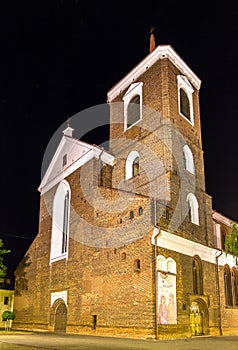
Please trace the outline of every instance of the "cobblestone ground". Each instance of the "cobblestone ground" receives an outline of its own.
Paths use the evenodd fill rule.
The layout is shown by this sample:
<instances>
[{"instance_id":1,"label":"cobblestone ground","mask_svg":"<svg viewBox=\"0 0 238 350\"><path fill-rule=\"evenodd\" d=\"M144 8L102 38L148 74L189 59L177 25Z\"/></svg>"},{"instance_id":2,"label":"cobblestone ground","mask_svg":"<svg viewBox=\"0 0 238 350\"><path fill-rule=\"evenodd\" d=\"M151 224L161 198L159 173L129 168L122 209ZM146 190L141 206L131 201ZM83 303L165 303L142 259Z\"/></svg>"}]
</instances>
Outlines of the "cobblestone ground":
<instances>
[{"instance_id":1,"label":"cobblestone ground","mask_svg":"<svg viewBox=\"0 0 238 350\"><path fill-rule=\"evenodd\" d=\"M96 350L148 350L222 350L226 349L233 350L238 350L238 336L222 337L198 337L189 339L169 340L164 341L158 340L150 340L128 339L106 337L71 335L68 334L64 335L49 333L21 333L9 332L8 334L0 333L0 349L13 350Z\"/></svg>"}]
</instances>

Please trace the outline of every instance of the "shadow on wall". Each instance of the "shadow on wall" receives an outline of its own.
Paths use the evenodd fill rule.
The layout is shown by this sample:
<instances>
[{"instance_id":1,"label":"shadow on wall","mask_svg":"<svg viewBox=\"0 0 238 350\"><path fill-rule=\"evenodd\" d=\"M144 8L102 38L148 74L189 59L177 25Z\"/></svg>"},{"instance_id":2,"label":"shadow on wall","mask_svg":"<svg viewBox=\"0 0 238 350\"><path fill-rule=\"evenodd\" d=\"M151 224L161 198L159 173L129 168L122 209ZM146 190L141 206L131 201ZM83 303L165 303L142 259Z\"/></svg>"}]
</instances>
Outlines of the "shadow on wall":
<instances>
[{"instance_id":1,"label":"shadow on wall","mask_svg":"<svg viewBox=\"0 0 238 350\"><path fill-rule=\"evenodd\" d=\"M15 295L20 296L21 296L22 291L27 291L28 289L28 281L26 277L26 273L25 269L32 264L29 261L29 256L27 255L25 256L24 256L19 265L16 272L15 273Z\"/></svg>"}]
</instances>

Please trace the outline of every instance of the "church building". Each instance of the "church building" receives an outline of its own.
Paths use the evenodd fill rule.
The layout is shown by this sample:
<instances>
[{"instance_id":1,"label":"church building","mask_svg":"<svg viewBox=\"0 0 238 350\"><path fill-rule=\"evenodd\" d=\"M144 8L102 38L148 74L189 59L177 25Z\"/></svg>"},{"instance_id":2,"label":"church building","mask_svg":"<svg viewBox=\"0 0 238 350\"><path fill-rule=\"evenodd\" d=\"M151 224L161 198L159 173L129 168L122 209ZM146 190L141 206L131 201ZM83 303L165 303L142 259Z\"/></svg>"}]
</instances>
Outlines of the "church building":
<instances>
[{"instance_id":1,"label":"church building","mask_svg":"<svg viewBox=\"0 0 238 350\"><path fill-rule=\"evenodd\" d=\"M108 91L106 105L110 110L110 136L108 150L82 141L74 137L74 130L69 124L63 132L62 138L39 187L40 197L39 232L15 272L16 277L14 311L16 316L13 325L14 329L42 330L72 333L160 339L187 337L194 335L221 335L238 334L238 277L233 257L224 253L224 236L231 228L231 220L212 209L212 197L206 193L200 116L199 91L202 82L170 45L155 45L152 33L150 53Z\"/></svg>"}]
</instances>

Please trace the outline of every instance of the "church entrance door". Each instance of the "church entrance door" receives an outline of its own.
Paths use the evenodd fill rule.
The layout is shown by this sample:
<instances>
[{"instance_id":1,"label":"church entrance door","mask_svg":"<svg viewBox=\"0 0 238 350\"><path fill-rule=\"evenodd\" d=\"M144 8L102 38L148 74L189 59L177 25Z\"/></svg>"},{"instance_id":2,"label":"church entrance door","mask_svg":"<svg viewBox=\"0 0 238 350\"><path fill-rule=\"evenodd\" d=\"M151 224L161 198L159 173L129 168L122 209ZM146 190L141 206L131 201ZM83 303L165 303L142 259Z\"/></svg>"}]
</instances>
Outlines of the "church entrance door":
<instances>
[{"instance_id":1,"label":"church entrance door","mask_svg":"<svg viewBox=\"0 0 238 350\"><path fill-rule=\"evenodd\" d=\"M200 335L204 334L203 327L203 314L198 303L196 302L192 302L190 309L190 323L191 331L192 335Z\"/></svg>"},{"instance_id":2,"label":"church entrance door","mask_svg":"<svg viewBox=\"0 0 238 350\"><path fill-rule=\"evenodd\" d=\"M55 311L55 324L54 331L57 332L66 332L67 316L67 308L64 302L60 302Z\"/></svg>"}]
</instances>

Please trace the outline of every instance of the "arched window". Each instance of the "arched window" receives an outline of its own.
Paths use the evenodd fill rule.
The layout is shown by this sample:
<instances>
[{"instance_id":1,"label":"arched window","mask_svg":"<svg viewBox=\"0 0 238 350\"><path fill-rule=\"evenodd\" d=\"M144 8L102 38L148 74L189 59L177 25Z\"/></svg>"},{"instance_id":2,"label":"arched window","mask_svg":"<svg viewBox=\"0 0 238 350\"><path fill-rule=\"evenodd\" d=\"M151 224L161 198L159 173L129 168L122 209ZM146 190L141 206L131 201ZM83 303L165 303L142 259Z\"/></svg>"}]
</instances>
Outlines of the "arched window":
<instances>
[{"instance_id":1,"label":"arched window","mask_svg":"<svg viewBox=\"0 0 238 350\"><path fill-rule=\"evenodd\" d=\"M130 152L126 160L125 178L127 180L139 174L139 165L140 159L139 154L137 151L134 151Z\"/></svg>"},{"instance_id":2,"label":"arched window","mask_svg":"<svg viewBox=\"0 0 238 350\"><path fill-rule=\"evenodd\" d=\"M233 305L237 307L238 305L238 277L236 268L233 268L231 274L232 289L233 299Z\"/></svg>"},{"instance_id":3,"label":"arched window","mask_svg":"<svg viewBox=\"0 0 238 350\"><path fill-rule=\"evenodd\" d=\"M203 279L202 268L202 264L201 260L199 256L195 256L193 259L193 267L192 265L193 271L193 293L196 294L202 295L203 293Z\"/></svg>"},{"instance_id":4,"label":"arched window","mask_svg":"<svg viewBox=\"0 0 238 350\"><path fill-rule=\"evenodd\" d=\"M62 247L62 253L66 253L67 249L68 236L69 220L69 190L68 190L65 195L64 202L64 208L63 225L63 230Z\"/></svg>"},{"instance_id":5,"label":"arched window","mask_svg":"<svg viewBox=\"0 0 238 350\"><path fill-rule=\"evenodd\" d=\"M231 276L230 269L228 265L227 264L224 268L224 279L225 297L225 302L226 306L230 307L233 306L232 297L232 293Z\"/></svg>"},{"instance_id":6,"label":"arched window","mask_svg":"<svg viewBox=\"0 0 238 350\"><path fill-rule=\"evenodd\" d=\"M139 175L139 157L136 157L133 162L132 169L132 176L134 177L138 175Z\"/></svg>"},{"instance_id":7,"label":"arched window","mask_svg":"<svg viewBox=\"0 0 238 350\"><path fill-rule=\"evenodd\" d=\"M130 101L128 105L127 114L127 128L134 124L138 121L140 120L140 97L139 95L135 95Z\"/></svg>"},{"instance_id":8,"label":"arched window","mask_svg":"<svg viewBox=\"0 0 238 350\"><path fill-rule=\"evenodd\" d=\"M198 207L198 202L194 194L190 193L189 193L187 197L188 206L189 212L189 217L191 222L197 225L199 225L199 214L198 210L199 206Z\"/></svg>"},{"instance_id":9,"label":"arched window","mask_svg":"<svg viewBox=\"0 0 238 350\"><path fill-rule=\"evenodd\" d=\"M50 261L52 262L61 259L66 258L68 254L69 227L70 202L70 188L68 182L64 180L59 184L55 194L53 202L52 223L51 249L50 256Z\"/></svg>"},{"instance_id":10,"label":"arched window","mask_svg":"<svg viewBox=\"0 0 238 350\"><path fill-rule=\"evenodd\" d=\"M193 174L195 173L194 164L193 155L188 145L184 145L183 149L184 163L185 169L189 171L189 172Z\"/></svg>"},{"instance_id":11,"label":"arched window","mask_svg":"<svg viewBox=\"0 0 238 350\"><path fill-rule=\"evenodd\" d=\"M190 112L190 106L188 97L184 89L180 88L179 92L180 100L180 113L184 116L189 120L191 121Z\"/></svg>"},{"instance_id":12,"label":"arched window","mask_svg":"<svg viewBox=\"0 0 238 350\"><path fill-rule=\"evenodd\" d=\"M177 76L178 88L178 104L179 114L181 115L193 125L194 124L193 105L193 94L194 90L192 86L186 76L180 75Z\"/></svg>"},{"instance_id":13,"label":"arched window","mask_svg":"<svg viewBox=\"0 0 238 350\"><path fill-rule=\"evenodd\" d=\"M126 130L136 123L142 119L142 90L143 82L135 82L137 83L132 83L128 89L123 97L124 105L124 130Z\"/></svg>"}]
</instances>

